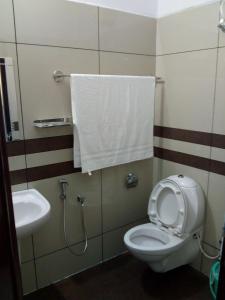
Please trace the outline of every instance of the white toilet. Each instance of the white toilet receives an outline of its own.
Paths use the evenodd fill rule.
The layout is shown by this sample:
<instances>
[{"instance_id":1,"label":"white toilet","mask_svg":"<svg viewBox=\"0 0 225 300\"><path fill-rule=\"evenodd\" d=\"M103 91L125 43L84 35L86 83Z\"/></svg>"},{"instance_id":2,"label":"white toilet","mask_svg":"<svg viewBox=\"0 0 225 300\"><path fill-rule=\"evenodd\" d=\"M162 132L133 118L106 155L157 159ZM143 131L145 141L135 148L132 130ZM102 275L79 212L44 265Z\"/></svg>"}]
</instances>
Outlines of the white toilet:
<instances>
[{"instance_id":1,"label":"white toilet","mask_svg":"<svg viewBox=\"0 0 225 300\"><path fill-rule=\"evenodd\" d=\"M191 178L181 175L175 175L167 178L159 182L152 191L149 201L148 210L148 214L150 219L150 223L144 224L131 229L124 235L124 241L130 252L135 256L148 264L153 271L160 272L165 272L180 266L193 262L199 252L199 245L195 234L201 234L205 210L205 202L203 193L200 185Z\"/></svg>"}]
</instances>

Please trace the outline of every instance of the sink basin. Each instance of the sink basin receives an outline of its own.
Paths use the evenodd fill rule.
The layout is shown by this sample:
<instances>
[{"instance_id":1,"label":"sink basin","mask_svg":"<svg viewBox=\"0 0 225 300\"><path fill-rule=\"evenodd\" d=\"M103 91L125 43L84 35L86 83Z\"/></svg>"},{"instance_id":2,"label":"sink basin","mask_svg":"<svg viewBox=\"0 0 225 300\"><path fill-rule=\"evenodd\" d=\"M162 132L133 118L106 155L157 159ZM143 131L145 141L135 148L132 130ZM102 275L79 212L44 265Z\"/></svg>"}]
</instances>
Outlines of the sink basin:
<instances>
[{"instance_id":1,"label":"sink basin","mask_svg":"<svg viewBox=\"0 0 225 300\"><path fill-rule=\"evenodd\" d=\"M33 233L37 230L48 220L50 213L50 205L46 198L40 193L34 189L30 189L12 193L14 211L16 230L18 239L22 238Z\"/></svg>"}]
</instances>

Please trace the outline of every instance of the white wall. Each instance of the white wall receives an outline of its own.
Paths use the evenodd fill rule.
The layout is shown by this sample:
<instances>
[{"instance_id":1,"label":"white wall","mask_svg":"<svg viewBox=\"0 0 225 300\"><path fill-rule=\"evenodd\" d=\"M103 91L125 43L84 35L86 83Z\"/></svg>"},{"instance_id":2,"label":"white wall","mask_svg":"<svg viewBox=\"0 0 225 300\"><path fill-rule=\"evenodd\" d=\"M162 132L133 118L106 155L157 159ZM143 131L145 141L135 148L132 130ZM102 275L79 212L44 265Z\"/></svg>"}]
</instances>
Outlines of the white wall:
<instances>
[{"instance_id":1,"label":"white wall","mask_svg":"<svg viewBox=\"0 0 225 300\"><path fill-rule=\"evenodd\" d=\"M158 6L157 17L160 17L168 15L187 9L195 6L204 5L210 3L217 2L220 0L158 0Z\"/></svg>"},{"instance_id":2,"label":"white wall","mask_svg":"<svg viewBox=\"0 0 225 300\"><path fill-rule=\"evenodd\" d=\"M141 15L151 17L156 17L157 11L157 6L158 0L68 0L70 1L79 2L102 7L114 9Z\"/></svg>"},{"instance_id":3,"label":"white wall","mask_svg":"<svg viewBox=\"0 0 225 300\"><path fill-rule=\"evenodd\" d=\"M119 10L136 14L155 18L160 17L178 12L186 9L192 7L206 4L219 1L220 0L67 0L70 1L79 2L97 6Z\"/></svg>"}]
</instances>

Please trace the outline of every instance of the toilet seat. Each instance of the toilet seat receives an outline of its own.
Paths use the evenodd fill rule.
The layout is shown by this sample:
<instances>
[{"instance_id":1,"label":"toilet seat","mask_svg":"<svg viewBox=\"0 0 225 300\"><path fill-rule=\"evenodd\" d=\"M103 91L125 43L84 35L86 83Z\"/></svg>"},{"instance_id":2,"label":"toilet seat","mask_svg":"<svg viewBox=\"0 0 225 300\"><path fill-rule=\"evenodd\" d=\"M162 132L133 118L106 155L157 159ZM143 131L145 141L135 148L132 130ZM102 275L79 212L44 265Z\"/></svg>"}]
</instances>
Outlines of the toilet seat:
<instances>
[{"instance_id":1,"label":"toilet seat","mask_svg":"<svg viewBox=\"0 0 225 300\"><path fill-rule=\"evenodd\" d=\"M185 223L186 225L187 208L186 199L181 189L176 182L170 179L166 179L161 181L156 185L151 194L149 202L148 211L149 218L151 222L155 224L160 228L160 227L174 235L180 236L184 233Z\"/></svg>"},{"instance_id":2,"label":"toilet seat","mask_svg":"<svg viewBox=\"0 0 225 300\"><path fill-rule=\"evenodd\" d=\"M141 225L137 226L131 229L125 234L124 239L125 244L131 249L136 252L144 254L159 255L163 255L169 253L174 250L178 248L183 244L184 240L174 235L170 235L163 231L155 225L151 223Z\"/></svg>"}]
</instances>

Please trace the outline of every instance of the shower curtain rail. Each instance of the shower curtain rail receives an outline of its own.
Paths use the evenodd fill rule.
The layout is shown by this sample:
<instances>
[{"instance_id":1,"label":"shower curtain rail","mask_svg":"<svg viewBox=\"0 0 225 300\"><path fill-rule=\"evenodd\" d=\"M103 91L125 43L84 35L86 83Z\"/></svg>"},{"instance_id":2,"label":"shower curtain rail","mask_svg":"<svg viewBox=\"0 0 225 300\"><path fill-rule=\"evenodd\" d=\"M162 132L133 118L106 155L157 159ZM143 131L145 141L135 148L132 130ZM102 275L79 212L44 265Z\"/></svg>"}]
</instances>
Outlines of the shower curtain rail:
<instances>
[{"instance_id":1,"label":"shower curtain rail","mask_svg":"<svg viewBox=\"0 0 225 300\"><path fill-rule=\"evenodd\" d=\"M69 78L70 76L69 74L65 74L61 71L59 70L57 70L53 72L53 78L55 81L55 82L59 83L57 82L62 82L64 78ZM164 80L160 77L155 77L156 79L156 83L164 83Z\"/></svg>"}]
</instances>

